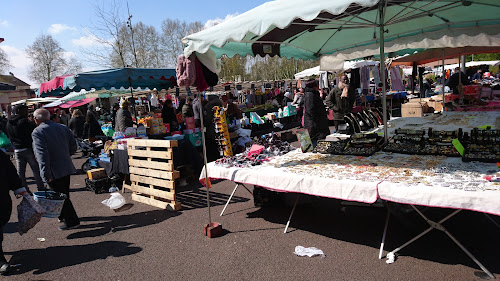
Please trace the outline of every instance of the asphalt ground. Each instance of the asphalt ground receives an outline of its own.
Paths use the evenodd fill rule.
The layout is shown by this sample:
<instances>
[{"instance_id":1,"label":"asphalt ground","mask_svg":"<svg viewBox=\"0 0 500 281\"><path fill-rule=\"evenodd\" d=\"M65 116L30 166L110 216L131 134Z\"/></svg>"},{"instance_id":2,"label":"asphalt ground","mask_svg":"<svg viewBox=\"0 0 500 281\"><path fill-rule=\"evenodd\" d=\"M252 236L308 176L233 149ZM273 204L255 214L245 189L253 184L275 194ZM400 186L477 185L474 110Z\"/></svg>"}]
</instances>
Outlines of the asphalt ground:
<instances>
[{"instance_id":1,"label":"asphalt ground","mask_svg":"<svg viewBox=\"0 0 500 281\"><path fill-rule=\"evenodd\" d=\"M386 265L385 259L379 260L378 255L387 209L381 207L344 205L340 200L302 196L287 234L282 233L296 196L290 193L283 203L263 208L255 207L252 196L242 188L238 189L223 217L218 216L235 185L229 181L216 182L210 190L212 219L222 224L224 231L223 236L210 239L202 234L202 227L208 220L205 189L195 182L185 187L177 187L178 197L183 207L181 211L175 212L163 210L137 202L127 211L116 213L100 203L110 194L95 194L84 189L85 174L71 176L71 199L81 219L82 228L60 232L57 219L44 218L28 233L21 236L16 231L17 213L15 206L10 223L5 227L4 250L13 267L8 276L0 276L0 280L384 280L482 280L477 275L482 271L467 255L442 232L433 230L401 251L395 263ZM498 278L500 273L500 230L483 213L462 211L443 225ZM402 218L391 217L385 249L393 250L426 228L425 222L413 212ZM327 257L298 257L293 253L297 245L320 248ZM445 209L428 209L425 213L434 218L441 218L452 211ZM74 157L75 166L80 167L85 158ZM31 177L29 187L35 191L34 181ZM130 192L123 194L130 203ZM14 206L21 201L14 199ZM500 217L492 216L499 223Z\"/></svg>"}]
</instances>

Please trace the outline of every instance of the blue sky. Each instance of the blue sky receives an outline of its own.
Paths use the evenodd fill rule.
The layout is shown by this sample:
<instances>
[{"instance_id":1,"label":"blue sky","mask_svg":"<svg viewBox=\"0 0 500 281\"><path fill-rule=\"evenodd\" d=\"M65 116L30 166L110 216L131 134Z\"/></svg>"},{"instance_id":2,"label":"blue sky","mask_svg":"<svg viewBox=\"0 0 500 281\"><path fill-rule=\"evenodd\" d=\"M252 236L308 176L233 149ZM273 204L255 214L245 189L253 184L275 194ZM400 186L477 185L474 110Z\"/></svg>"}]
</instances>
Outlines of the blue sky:
<instances>
[{"instance_id":1,"label":"blue sky","mask_svg":"<svg viewBox=\"0 0 500 281\"><path fill-rule=\"evenodd\" d=\"M0 38L6 38L0 46L7 54L13 67L10 71L19 78L35 87L40 86L28 78L28 67L30 62L24 53L25 48L32 43L36 37L42 34L50 34L59 42L62 48L66 51L68 56L75 55L82 63L85 70L94 70L91 66L85 65L84 57L80 52L81 43L86 41L85 27L90 26L92 21L96 22L94 4L109 5L113 0L82 0L78 1L70 0L63 1L53 0L10 1L4 0L0 6ZM146 24L155 26L160 31L161 22L167 18L190 22L199 21L205 24L215 21L221 21L232 16L243 13L268 1L265 0L247 0L241 1L229 0L205 1L197 0L176 1L142 0L128 0L133 23L141 21ZM123 0L115 0L118 4L126 9L127 1Z\"/></svg>"}]
</instances>

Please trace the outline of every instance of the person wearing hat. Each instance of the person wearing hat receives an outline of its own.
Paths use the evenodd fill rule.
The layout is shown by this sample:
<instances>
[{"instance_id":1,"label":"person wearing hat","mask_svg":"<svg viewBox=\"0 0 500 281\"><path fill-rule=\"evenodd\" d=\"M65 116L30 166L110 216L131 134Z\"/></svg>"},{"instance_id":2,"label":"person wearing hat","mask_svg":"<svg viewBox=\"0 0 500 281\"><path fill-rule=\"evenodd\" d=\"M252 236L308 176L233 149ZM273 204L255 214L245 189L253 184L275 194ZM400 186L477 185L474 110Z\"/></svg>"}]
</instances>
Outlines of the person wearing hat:
<instances>
[{"instance_id":1,"label":"person wearing hat","mask_svg":"<svg viewBox=\"0 0 500 281\"><path fill-rule=\"evenodd\" d=\"M325 102L328 108L333 111L333 119L335 126L335 131L337 131L340 124L344 122L344 116L351 112L356 99L353 87L350 86L348 77L344 74L345 75L340 76L338 84L329 94L326 98Z\"/></svg>"},{"instance_id":2,"label":"person wearing hat","mask_svg":"<svg viewBox=\"0 0 500 281\"><path fill-rule=\"evenodd\" d=\"M23 186L27 187L25 172L27 163L32 170L37 186L38 190L45 190L43 181L40 175L39 166L34 154L32 144L32 138L31 134L36 127L36 125L28 120L28 107L23 104L15 106L14 111L15 115L9 118L6 127L7 134L15 148L14 152L16 161L17 171Z\"/></svg>"},{"instance_id":3,"label":"person wearing hat","mask_svg":"<svg viewBox=\"0 0 500 281\"><path fill-rule=\"evenodd\" d=\"M117 112L116 114L116 118L115 123L116 121L115 127L115 131L118 132L123 132L127 129L125 128L131 127L133 126L133 122L131 114L128 108L129 108L129 102L125 100L125 101L122 102L121 107Z\"/></svg>"},{"instance_id":4,"label":"person wearing hat","mask_svg":"<svg viewBox=\"0 0 500 281\"><path fill-rule=\"evenodd\" d=\"M322 100L321 101L319 90L319 83L315 79L307 80L304 98L304 126L308 131L314 147L318 140L326 138L330 133L328 125L328 120L326 110Z\"/></svg>"}]
</instances>

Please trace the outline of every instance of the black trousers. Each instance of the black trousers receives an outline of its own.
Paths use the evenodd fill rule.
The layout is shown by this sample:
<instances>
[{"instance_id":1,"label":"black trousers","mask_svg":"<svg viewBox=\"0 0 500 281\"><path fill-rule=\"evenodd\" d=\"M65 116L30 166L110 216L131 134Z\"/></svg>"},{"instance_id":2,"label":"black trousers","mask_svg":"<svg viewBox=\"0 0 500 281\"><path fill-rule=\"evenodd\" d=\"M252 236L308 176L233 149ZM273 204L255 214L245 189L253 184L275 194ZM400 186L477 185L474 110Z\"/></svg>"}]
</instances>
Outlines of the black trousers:
<instances>
[{"instance_id":1,"label":"black trousers","mask_svg":"<svg viewBox=\"0 0 500 281\"><path fill-rule=\"evenodd\" d=\"M1 263L6 262L6 260L4 254L2 245L3 241L3 231L4 225L1 221L0 223L0 266L1 264Z\"/></svg>"},{"instance_id":2,"label":"black trousers","mask_svg":"<svg viewBox=\"0 0 500 281\"><path fill-rule=\"evenodd\" d=\"M54 191L65 194L68 197L65 201L59 217L61 219L63 219L67 226L71 226L78 225L80 222L72 203L70 199L69 191L70 181L70 175L61 178L55 179L48 183L51 189Z\"/></svg>"}]
</instances>

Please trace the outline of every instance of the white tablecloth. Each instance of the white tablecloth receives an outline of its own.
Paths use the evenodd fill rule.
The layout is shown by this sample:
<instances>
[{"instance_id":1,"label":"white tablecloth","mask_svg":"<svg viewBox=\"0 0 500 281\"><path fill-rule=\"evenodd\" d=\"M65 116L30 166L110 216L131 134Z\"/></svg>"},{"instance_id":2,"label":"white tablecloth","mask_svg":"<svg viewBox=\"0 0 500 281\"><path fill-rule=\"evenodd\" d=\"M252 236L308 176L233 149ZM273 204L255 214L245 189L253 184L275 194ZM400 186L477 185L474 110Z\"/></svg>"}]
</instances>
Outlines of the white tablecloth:
<instances>
[{"instance_id":1,"label":"white tablecloth","mask_svg":"<svg viewBox=\"0 0 500 281\"><path fill-rule=\"evenodd\" d=\"M226 167L217 165L213 162L208 164L208 177L212 179L224 179L233 181L238 183L251 184L282 192L292 192L339 199L369 203L374 203L377 199L377 183L380 182L375 180L370 181L347 179L342 179L323 177L315 175L307 175L289 171L290 168L296 168L300 169L300 163L314 169L326 169L329 168L321 164L314 164L312 160L308 160L275 164L279 161L288 161L285 159L299 159L304 156L314 156L318 154L306 153L304 154L297 150L282 157L277 157L270 162L263 165L254 166L251 168L242 168ZM205 176L204 168L200 176L200 180L204 180Z\"/></svg>"},{"instance_id":2,"label":"white tablecloth","mask_svg":"<svg viewBox=\"0 0 500 281\"><path fill-rule=\"evenodd\" d=\"M259 185L273 190L285 192L293 192L360 202L373 203L378 198L400 203L473 210L492 214L500 215L500 183L490 182L484 179L484 175L499 175L496 164L492 163L462 162L461 158L453 158L395 154L379 152L370 157L343 156L302 153L298 150L276 158L265 164L248 168L225 167L212 163L208 163L208 174L211 179L225 179L240 183ZM201 179L204 179L205 172L201 171Z\"/></svg>"}]
</instances>

